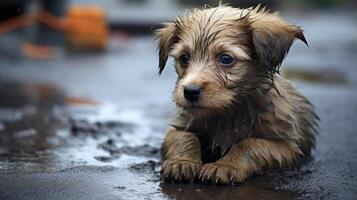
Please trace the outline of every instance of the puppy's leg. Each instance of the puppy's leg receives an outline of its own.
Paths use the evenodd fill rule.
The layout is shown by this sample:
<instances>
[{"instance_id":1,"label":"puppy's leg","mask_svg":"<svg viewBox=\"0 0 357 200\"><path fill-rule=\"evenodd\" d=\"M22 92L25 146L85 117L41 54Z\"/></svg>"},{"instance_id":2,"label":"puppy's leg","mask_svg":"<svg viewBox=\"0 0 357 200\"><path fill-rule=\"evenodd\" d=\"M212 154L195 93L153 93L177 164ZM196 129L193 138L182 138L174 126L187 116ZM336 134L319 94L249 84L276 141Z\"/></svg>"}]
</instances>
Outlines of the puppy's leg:
<instances>
[{"instance_id":1,"label":"puppy's leg","mask_svg":"<svg viewBox=\"0 0 357 200\"><path fill-rule=\"evenodd\" d=\"M186 181L193 181L198 175L200 169L202 165L201 154L201 146L198 138L192 133L184 131L178 131L172 127L168 132L162 146L163 156L162 175L165 180Z\"/></svg>"},{"instance_id":2,"label":"puppy's leg","mask_svg":"<svg viewBox=\"0 0 357 200\"><path fill-rule=\"evenodd\" d=\"M299 149L296 143L283 140L273 140L254 138L247 138L237 145L233 146L225 156L216 162L205 164L200 171L200 178L202 182L209 182L225 184L231 182L241 182L254 173L260 173L267 169L277 166L278 167L287 167L292 165L302 153Z\"/></svg>"}]
</instances>

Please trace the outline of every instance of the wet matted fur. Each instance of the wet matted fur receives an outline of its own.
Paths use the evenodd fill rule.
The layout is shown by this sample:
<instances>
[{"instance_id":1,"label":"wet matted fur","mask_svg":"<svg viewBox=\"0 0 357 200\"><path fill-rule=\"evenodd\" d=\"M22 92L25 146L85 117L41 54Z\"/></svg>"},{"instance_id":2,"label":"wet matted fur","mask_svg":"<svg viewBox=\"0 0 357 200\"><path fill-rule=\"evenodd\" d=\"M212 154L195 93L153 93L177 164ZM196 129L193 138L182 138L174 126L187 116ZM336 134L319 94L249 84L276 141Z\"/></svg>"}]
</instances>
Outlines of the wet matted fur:
<instances>
[{"instance_id":1,"label":"wet matted fur","mask_svg":"<svg viewBox=\"0 0 357 200\"><path fill-rule=\"evenodd\" d=\"M272 168L293 166L301 156L309 155L311 149L314 145L318 119L309 101L303 96L285 79L279 75L279 68L295 39L299 39L307 44L302 29L281 19L277 13L272 13L258 7L245 9L234 8L227 6L221 6L214 8L196 9L166 24L156 32L159 43L159 74L163 71L169 56L175 58L175 67L178 77L173 98L178 108L178 112L169 129L162 146L163 158L162 175L165 180L186 181L200 180L202 182L224 183L241 182L253 174L261 173ZM188 101L184 94L184 88L189 85L198 86L202 91L197 101ZM229 54L234 60L229 66L223 64L219 59L222 54Z\"/></svg>"}]
</instances>

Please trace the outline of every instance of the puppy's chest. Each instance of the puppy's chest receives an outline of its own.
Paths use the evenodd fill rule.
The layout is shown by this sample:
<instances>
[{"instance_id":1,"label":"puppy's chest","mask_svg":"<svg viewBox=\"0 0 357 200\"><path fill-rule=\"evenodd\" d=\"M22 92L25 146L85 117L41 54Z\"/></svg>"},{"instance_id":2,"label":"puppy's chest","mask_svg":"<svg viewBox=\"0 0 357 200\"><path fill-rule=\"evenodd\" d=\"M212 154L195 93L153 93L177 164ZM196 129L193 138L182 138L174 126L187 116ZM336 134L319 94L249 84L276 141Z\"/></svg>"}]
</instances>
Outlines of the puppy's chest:
<instances>
[{"instance_id":1,"label":"puppy's chest","mask_svg":"<svg viewBox=\"0 0 357 200\"><path fill-rule=\"evenodd\" d=\"M253 135L254 131L254 127L251 119L238 116L233 116L226 118L215 118L197 121L193 127L192 132L196 133L199 138L205 138L208 148L219 148L223 154L233 145L237 144L241 141Z\"/></svg>"}]
</instances>

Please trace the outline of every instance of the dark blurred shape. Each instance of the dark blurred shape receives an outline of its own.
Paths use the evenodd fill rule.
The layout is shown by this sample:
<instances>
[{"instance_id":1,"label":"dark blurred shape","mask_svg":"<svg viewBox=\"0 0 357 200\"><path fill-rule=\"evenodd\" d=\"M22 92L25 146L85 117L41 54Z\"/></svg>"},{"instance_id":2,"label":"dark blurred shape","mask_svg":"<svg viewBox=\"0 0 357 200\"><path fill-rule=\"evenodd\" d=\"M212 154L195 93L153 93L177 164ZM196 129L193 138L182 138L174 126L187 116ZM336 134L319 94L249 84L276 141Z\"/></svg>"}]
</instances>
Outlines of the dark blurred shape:
<instances>
[{"instance_id":1,"label":"dark blurred shape","mask_svg":"<svg viewBox=\"0 0 357 200\"><path fill-rule=\"evenodd\" d=\"M243 8L260 5L268 8L272 10L276 10L283 6L293 7L296 6L307 8L309 7L314 8L325 8L342 7L349 8L357 6L357 1L353 0L287 0L283 1L279 0L220 0L198 0L194 1L188 0L177 0L179 4L184 6L195 7L200 7L206 5L212 6L212 7L216 6L220 4L220 2L223 4L227 4L234 7L241 7Z\"/></svg>"},{"instance_id":2,"label":"dark blurred shape","mask_svg":"<svg viewBox=\"0 0 357 200\"><path fill-rule=\"evenodd\" d=\"M18 39L22 42L17 42L14 48L23 55L30 58L39 59L48 59L54 57L54 53L64 46L64 35L58 24L53 22L61 21L57 19L62 18L66 10L67 0L62 0L54 1L48 0L34 1L18 0L12 1L0 0L0 19L3 19L0 23L0 33L3 35L7 34L9 37L12 33L15 37L16 33L20 32L21 38ZM42 7L38 10L31 12L31 5L36 3ZM6 43L8 39L4 39L4 43Z\"/></svg>"},{"instance_id":3,"label":"dark blurred shape","mask_svg":"<svg viewBox=\"0 0 357 200\"><path fill-rule=\"evenodd\" d=\"M298 80L312 82L320 83L341 84L346 84L349 82L347 77L346 74L342 73L341 71L335 70L321 70L309 71L298 69L290 69L284 71L285 76L289 79L294 80Z\"/></svg>"},{"instance_id":4,"label":"dark blurred shape","mask_svg":"<svg viewBox=\"0 0 357 200\"><path fill-rule=\"evenodd\" d=\"M67 7L67 0L42 0L41 2L42 8L50 12L55 16L59 17L63 17L65 14Z\"/></svg>"},{"instance_id":5,"label":"dark blurred shape","mask_svg":"<svg viewBox=\"0 0 357 200\"><path fill-rule=\"evenodd\" d=\"M7 19L17 16L22 15L25 11L25 1L21 0L0 0L0 22Z\"/></svg>"},{"instance_id":6,"label":"dark blurred shape","mask_svg":"<svg viewBox=\"0 0 357 200\"><path fill-rule=\"evenodd\" d=\"M39 24L38 27L38 34L36 34L37 38L35 39L35 43L39 45L45 45L58 47L62 47L64 43L65 40L63 32L52 28L53 27L47 27L49 26L43 24ZM41 1L40 1L42 9L48 12L52 15L60 18L64 17L65 11L66 13L67 4L67 0L43 0Z\"/></svg>"},{"instance_id":7,"label":"dark blurred shape","mask_svg":"<svg viewBox=\"0 0 357 200\"><path fill-rule=\"evenodd\" d=\"M262 6L272 9L274 9L278 7L280 2L277 0L230 0L230 5L231 5L235 7L247 7L256 6L260 4Z\"/></svg>"},{"instance_id":8,"label":"dark blurred shape","mask_svg":"<svg viewBox=\"0 0 357 200\"><path fill-rule=\"evenodd\" d=\"M10 3L4 0L0 0L0 8L7 11L0 14L1 19L6 19L0 23L0 34L7 36L0 38L5 45L0 45L10 49L10 55L15 57L19 54L28 58L42 60L47 60L63 56L68 46L71 49L90 51L95 50L103 50L106 48L109 31L107 25L105 12L101 7L95 6L72 6L68 8L68 0L63 0L51 1L53 0L30 1L20 0ZM18 12L25 10L38 1L39 8L28 10L32 12ZM15 44L6 45L13 37L16 42ZM17 36L18 32L21 37Z\"/></svg>"},{"instance_id":9,"label":"dark blurred shape","mask_svg":"<svg viewBox=\"0 0 357 200\"><path fill-rule=\"evenodd\" d=\"M353 0L303 0L299 1L295 0L289 0L292 2L298 2L302 4L309 5L315 7L330 7L341 6L349 4L353 2Z\"/></svg>"},{"instance_id":10,"label":"dark blurred shape","mask_svg":"<svg viewBox=\"0 0 357 200\"><path fill-rule=\"evenodd\" d=\"M148 2L148 0L123 0L125 3L130 4L143 4Z\"/></svg>"},{"instance_id":11,"label":"dark blurred shape","mask_svg":"<svg viewBox=\"0 0 357 200\"><path fill-rule=\"evenodd\" d=\"M72 134L77 135L81 133L84 133L89 134L87 133L94 134L98 134L100 133L100 129L97 125L93 123L89 123L88 121L82 120L74 120L70 121L71 126L71 130L70 130Z\"/></svg>"},{"instance_id":12,"label":"dark blurred shape","mask_svg":"<svg viewBox=\"0 0 357 200\"><path fill-rule=\"evenodd\" d=\"M152 34L156 29L160 27L160 23L163 23L161 22L144 23L138 22L134 22L136 23L130 22L122 22L118 23L114 22L109 25L111 30L124 31L126 34L134 36L140 36Z\"/></svg>"},{"instance_id":13,"label":"dark blurred shape","mask_svg":"<svg viewBox=\"0 0 357 200\"><path fill-rule=\"evenodd\" d=\"M25 105L41 106L42 108L46 108L51 107L54 105L62 104L64 101L64 95L62 91L55 87L50 84L34 84L32 83L22 84L15 82L0 81L0 107L21 107Z\"/></svg>"},{"instance_id":14,"label":"dark blurred shape","mask_svg":"<svg viewBox=\"0 0 357 200\"><path fill-rule=\"evenodd\" d=\"M260 4L269 8L276 8L279 2L277 1L279 0L223 0L225 1L221 1L223 5L224 4L227 4L234 7L246 7L255 6L259 4ZM194 1L188 0L178 0L179 3L183 5L198 6L208 5L214 7L214 6L218 6L220 4L220 1L218 0L198 0Z\"/></svg>"}]
</instances>

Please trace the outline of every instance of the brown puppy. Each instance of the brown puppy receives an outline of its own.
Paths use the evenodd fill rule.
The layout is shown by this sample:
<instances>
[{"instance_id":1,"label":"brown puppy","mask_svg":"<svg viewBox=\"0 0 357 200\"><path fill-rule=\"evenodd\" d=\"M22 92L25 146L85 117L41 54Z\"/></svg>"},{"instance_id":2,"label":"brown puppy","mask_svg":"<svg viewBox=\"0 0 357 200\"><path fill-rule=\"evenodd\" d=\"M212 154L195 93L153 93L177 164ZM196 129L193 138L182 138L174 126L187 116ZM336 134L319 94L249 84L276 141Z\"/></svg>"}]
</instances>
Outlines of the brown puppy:
<instances>
[{"instance_id":1,"label":"brown puppy","mask_svg":"<svg viewBox=\"0 0 357 200\"><path fill-rule=\"evenodd\" d=\"M179 110L177 116L173 121L162 146L163 156L162 175L165 180L186 181L192 181L198 179L203 182L222 183L241 182L253 174L260 173L272 168L292 166L301 156L308 155L315 142L316 129L318 120L309 101L295 90L289 82L278 74L280 66L294 40L299 39L307 44L302 30L298 27L282 20L277 13L270 13L258 7L246 9L242 9L225 6L214 8L197 9L190 13L164 25L157 33L159 44L159 72L162 73L169 55L175 59L175 66L178 78L173 96Z\"/></svg>"}]
</instances>

